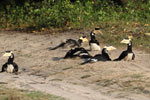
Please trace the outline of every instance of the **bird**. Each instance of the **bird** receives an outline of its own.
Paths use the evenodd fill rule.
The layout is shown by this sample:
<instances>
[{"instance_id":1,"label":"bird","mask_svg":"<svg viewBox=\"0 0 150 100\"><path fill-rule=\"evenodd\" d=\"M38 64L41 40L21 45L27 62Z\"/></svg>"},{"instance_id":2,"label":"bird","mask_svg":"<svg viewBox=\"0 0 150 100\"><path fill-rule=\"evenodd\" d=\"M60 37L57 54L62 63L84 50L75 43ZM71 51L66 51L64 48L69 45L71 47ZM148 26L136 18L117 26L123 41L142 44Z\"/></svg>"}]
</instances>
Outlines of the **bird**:
<instances>
[{"instance_id":1,"label":"bird","mask_svg":"<svg viewBox=\"0 0 150 100\"><path fill-rule=\"evenodd\" d=\"M127 44L127 50L123 51L117 59L114 59L114 61L122 61L120 60L130 61L135 59L135 55L132 50L132 42L131 38L127 38L123 39L120 43L124 43Z\"/></svg>"},{"instance_id":2,"label":"bird","mask_svg":"<svg viewBox=\"0 0 150 100\"><path fill-rule=\"evenodd\" d=\"M12 51L6 51L4 55L2 56L7 57L9 57L7 62L4 64L3 64L1 72L5 72L5 71L9 73L17 73L19 68L18 69L18 65L14 62L13 63L14 59L14 55Z\"/></svg>"},{"instance_id":3,"label":"bird","mask_svg":"<svg viewBox=\"0 0 150 100\"><path fill-rule=\"evenodd\" d=\"M90 50L101 50L101 48L98 40L96 40L96 37L94 31L91 31L90 35L90 39L91 38L89 42Z\"/></svg>"},{"instance_id":4,"label":"bird","mask_svg":"<svg viewBox=\"0 0 150 100\"><path fill-rule=\"evenodd\" d=\"M81 45L83 42L87 42L88 41L86 37L87 36L84 36L80 37L77 41L73 39L68 39L64 42L61 43L55 47L51 48L51 47L47 49L51 50L55 50L61 47L65 48L66 47L74 48L77 47L81 47Z\"/></svg>"},{"instance_id":5,"label":"bird","mask_svg":"<svg viewBox=\"0 0 150 100\"><path fill-rule=\"evenodd\" d=\"M78 57L83 59L91 57L91 56L88 52L87 50L82 47L77 48L71 49L66 53L66 55L64 57L64 59L70 58L74 58Z\"/></svg>"},{"instance_id":6,"label":"bird","mask_svg":"<svg viewBox=\"0 0 150 100\"><path fill-rule=\"evenodd\" d=\"M92 63L100 61L111 61L111 59L108 54L109 51L113 50L117 49L116 48L110 45L105 45L107 46L104 46L101 52L101 54L97 54L94 56L89 58L84 62L80 64L83 65L87 63Z\"/></svg>"}]
</instances>

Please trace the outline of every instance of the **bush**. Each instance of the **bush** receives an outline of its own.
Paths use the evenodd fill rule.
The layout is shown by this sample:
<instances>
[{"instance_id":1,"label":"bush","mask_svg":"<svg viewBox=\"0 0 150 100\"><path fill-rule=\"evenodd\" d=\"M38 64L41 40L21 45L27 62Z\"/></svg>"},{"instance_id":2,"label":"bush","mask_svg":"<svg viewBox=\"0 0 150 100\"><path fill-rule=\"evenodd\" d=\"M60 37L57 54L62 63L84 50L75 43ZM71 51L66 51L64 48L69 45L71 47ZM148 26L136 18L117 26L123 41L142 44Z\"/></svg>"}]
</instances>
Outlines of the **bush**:
<instances>
[{"instance_id":1,"label":"bush","mask_svg":"<svg viewBox=\"0 0 150 100\"><path fill-rule=\"evenodd\" d=\"M89 27L93 25L98 25L103 22L108 21L108 22L123 21L129 21L150 22L150 11L149 13L150 7L150 0L146 3L136 2L136 3L131 1L127 3L124 7L116 5L112 2L106 2L106 0L103 1L99 0L96 5L93 1L94 0L89 0L82 2L78 0L75 1L77 2L70 2L70 0L61 0L63 1L55 0L44 0L40 1L38 2L31 2L27 1L22 4L24 5L17 5L13 3L13 5L7 5L5 11L4 9L0 11L1 12L0 19L0 27L3 28L25 28L32 27L38 29L43 28L41 27L49 28L53 27L54 28L60 28L69 27L76 28Z\"/></svg>"}]
</instances>

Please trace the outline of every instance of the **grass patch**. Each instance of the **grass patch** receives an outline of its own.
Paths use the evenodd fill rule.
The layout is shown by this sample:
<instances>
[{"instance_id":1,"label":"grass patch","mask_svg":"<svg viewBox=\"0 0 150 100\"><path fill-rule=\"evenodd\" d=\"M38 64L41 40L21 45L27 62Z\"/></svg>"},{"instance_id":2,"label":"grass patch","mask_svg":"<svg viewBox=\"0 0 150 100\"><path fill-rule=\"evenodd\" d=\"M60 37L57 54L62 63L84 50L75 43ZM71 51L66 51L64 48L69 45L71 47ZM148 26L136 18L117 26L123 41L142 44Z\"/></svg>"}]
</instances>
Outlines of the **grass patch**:
<instances>
[{"instance_id":1,"label":"grass patch","mask_svg":"<svg viewBox=\"0 0 150 100\"><path fill-rule=\"evenodd\" d=\"M133 37L133 48L143 49L149 52L150 52L150 36L146 35L145 34L145 33L150 32L150 28L147 27L149 26L145 26L146 24L134 22L127 22L121 21L119 22L113 22L102 23L100 24L102 25L98 26L102 28L103 35L99 34L97 34L97 37L101 44L102 43L103 43L116 46L117 47L121 47L119 46L126 47L126 45L122 44L120 44L120 42L121 40L129 35L132 35Z\"/></svg>"},{"instance_id":2,"label":"grass patch","mask_svg":"<svg viewBox=\"0 0 150 100\"><path fill-rule=\"evenodd\" d=\"M32 91L20 90L14 89L6 88L2 86L0 86L0 100L68 100L66 99L61 97L48 94L43 93L38 91Z\"/></svg>"},{"instance_id":3,"label":"grass patch","mask_svg":"<svg viewBox=\"0 0 150 100\"><path fill-rule=\"evenodd\" d=\"M150 2L148 1L147 3L143 3L142 0L134 2L135 1L129 1L123 6L116 5L116 3L106 0L95 0L97 1L89 0L85 0L83 1L79 0L75 0L75 2L69 2L72 0L64 0L60 2L59 0L43 0L41 1L36 2L24 1L23 3L19 3L19 1L16 1L20 4L16 4L14 3L10 4L5 1L7 5L0 4L2 6L0 10L1 13L0 18L0 28L11 29L17 29L21 30L24 29L39 30L39 31L44 29L45 28L53 29L54 28L63 28L67 27L68 29L75 28L88 28L92 26L99 25L103 22L114 22L127 21L131 21L136 22L134 21L143 22L150 22L150 11L149 13ZM106 25L109 26L109 24ZM133 31L135 31L134 28Z\"/></svg>"},{"instance_id":4,"label":"grass patch","mask_svg":"<svg viewBox=\"0 0 150 100\"><path fill-rule=\"evenodd\" d=\"M142 78L144 76L140 74L134 74L130 77L132 78L139 79L137 78Z\"/></svg>"}]
</instances>

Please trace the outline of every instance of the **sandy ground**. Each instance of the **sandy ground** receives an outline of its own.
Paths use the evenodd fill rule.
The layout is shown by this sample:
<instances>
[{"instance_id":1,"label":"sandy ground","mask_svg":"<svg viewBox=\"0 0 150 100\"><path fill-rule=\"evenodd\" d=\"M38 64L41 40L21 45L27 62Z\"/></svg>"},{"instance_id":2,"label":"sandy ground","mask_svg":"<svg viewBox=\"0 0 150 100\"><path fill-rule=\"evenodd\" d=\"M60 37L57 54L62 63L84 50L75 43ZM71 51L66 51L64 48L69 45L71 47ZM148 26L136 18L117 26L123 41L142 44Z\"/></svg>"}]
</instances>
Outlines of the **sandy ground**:
<instances>
[{"instance_id":1,"label":"sandy ground","mask_svg":"<svg viewBox=\"0 0 150 100\"><path fill-rule=\"evenodd\" d=\"M62 34L56 35L38 35L26 33L12 32L8 32L0 31L0 65L4 64L8 60L1 55L7 50L12 50L15 55L15 61L19 66L19 73L18 75L6 73L0 73L0 84L2 84L16 88L23 89L32 90L36 90L48 93L53 94L67 98L70 100L150 100L150 54L144 53L146 52L136 50L136 48L132 48L135 53L136 57L135 61L129 61L131 62L123 61L115 62L111 61L103 62L99 62L91 64L81 65L82 61L81 59L62 59L62 58L68 50L60 49L52 51L48 51L47 47L52 47L58 44L62 41L68 38L72 38L75 39L79 38L78 32L66 32ZM122 50L127 48L119 48L118 50L112 51L110 55L112 59L118 57ZM99 52L90 52L91 54L98 53ZM88 44L85 43L86 48L88 48Z\"/></svg>"}]
</instances>

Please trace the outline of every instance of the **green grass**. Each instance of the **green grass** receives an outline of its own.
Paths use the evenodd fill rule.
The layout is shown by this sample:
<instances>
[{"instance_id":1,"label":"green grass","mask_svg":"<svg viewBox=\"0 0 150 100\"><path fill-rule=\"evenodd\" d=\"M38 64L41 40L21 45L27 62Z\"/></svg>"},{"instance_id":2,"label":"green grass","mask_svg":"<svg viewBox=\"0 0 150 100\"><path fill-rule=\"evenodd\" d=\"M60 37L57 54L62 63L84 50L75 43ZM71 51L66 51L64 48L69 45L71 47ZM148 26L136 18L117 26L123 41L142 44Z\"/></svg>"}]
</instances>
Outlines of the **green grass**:
<instances>
[{"instance_id":1,"label":"green grass","mask_svg":"<svg viewBox=\"0 0 150 100\"><path fill-rule=\"evenodd\" d=\"M142 3L141 0L136 2L136 3L133 1L129 1L125 6L125 7L118 6L113 3L105 1L97 0L96 3L97 1L96 5L92 0L79 1L81 0L76 0L76 2L72 3L68 0L58 1L54 2L54 0L41 0L43 1L36 2L32 2L32 3L28 2L28 1L21 5L17 5L13 4L12 5L8 5L3 9L0 10L1 15L0 16L0 28L3 29L27 29L36 30L40 31L43 27L46 28L50 29L55 28L89 28L93 26L99 25L104 22L115 22L126 21L141 22L145 22L149 23L150 21L150 14L149 10L150 8L150 4L149 0L147 3ZM111 26L108 23L107 26Z\"/></svg>"},{"instance_id":2,"label":"green grass","mask_svg":"<svg viewBox=\"0 0 150 100\"><path fill-rule=\"evenodd\" d=\"M133 48L135 48L148 51L149 53L150 51L150 36L145 35L144 33L148 33L150 32L150 28L147 28L150 26L144 26L145 24L138 22L127 22L122 21L118 22L114 22L100 23L102 24L98 26L102 28L103 35L97 34L97 37L101 44L102 43L103 43L116 46L117 47L121 47L119 46L126 47L126 45L120 43L121 40L126 37L130 35L134 36L133 37Z\"/></svg>"},{"instance_id":3,"label":"green grass","mask_svg":"<svg viewBox=\"0 0 150 100\"><path fill-rule=\"evenodd\" d=\"M48 33L60 33L60 31L72 30L73 29L78 29L82 30L91 29L97 26L103 27L104 35L99 35L98 39L103 43L104 43L117 46L124 45L119 43L123 38L129 35L134 35L133 42L134 47L145 50L150 51L150 36L147 36L143 34L148 32L150 32L150 0L146 3L141 3L142 0L136 1L138 2L130 1L126 4L124 8L120 6L118 6L112 3L109 3L104 0L94 0L97 1L96 7L94 1L92 0L84 0L84 2L80 2L80 0L76 0L76 2L72 3L68 0L64 0L61 2L58 1L60 0L56 0L56 2L53 2L53 0L41 0L43 1L29 3L31 2L25 2L22 6L16 5L8 5L5 7L7 8L0 11L0 30L21 30L35 32L39 31L43 33L46 31Z\"/></svg>"},{"instance_id":4,"label":"green grass","mask_svg":"<svg viewBox=\"0 0 150 100\"><path fill-rule=\"evenodd\" d=\"M14 89L6 88L2 86L0 86L0 100L69 100L61 97L48 94L37 91L32 91L20 90Z\"/></svg>"}]
</instances>

